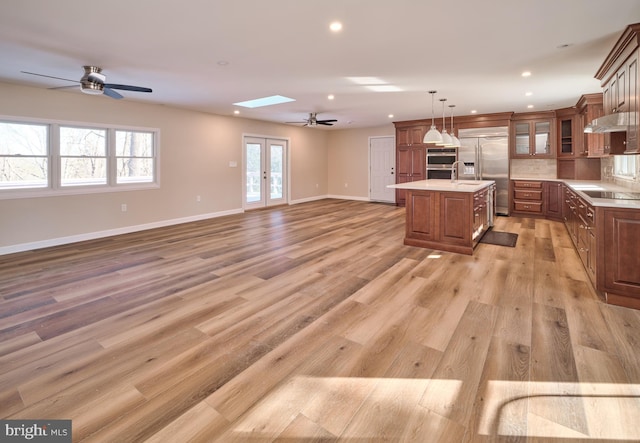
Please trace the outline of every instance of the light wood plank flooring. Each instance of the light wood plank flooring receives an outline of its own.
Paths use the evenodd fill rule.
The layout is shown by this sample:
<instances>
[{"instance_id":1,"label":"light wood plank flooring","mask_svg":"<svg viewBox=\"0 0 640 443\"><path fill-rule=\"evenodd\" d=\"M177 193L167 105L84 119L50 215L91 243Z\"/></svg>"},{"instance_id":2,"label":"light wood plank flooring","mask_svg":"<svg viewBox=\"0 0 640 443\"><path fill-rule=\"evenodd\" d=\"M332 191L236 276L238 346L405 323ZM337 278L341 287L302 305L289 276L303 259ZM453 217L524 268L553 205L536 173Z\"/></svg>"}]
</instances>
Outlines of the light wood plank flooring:
<instances>
[{"instance_id":1,"label":"light wood plank flooring","mask_svg":"<svg viewBox=\"0 0 640 443\"><path fill-rule=\"evenodd\" d=\"M0 257L0 418L72 418L75 442L330 442L411 441L420 442L525 442L640 441L640 311L602 304L594 292L562 223L501 216L495 228L520 234L516 248L479 244L473 257L404 246L404 208L365 202L324 200Z\"/></svg>"}]
</instances>

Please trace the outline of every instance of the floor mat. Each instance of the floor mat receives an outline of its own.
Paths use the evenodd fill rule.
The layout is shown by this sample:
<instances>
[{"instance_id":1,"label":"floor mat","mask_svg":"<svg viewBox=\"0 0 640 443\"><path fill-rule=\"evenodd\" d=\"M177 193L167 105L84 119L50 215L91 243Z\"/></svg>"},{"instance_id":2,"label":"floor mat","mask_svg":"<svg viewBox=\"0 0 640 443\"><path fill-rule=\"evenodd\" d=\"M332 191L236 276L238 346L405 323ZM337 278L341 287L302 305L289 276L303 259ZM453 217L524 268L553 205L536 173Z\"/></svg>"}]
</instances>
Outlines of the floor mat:
<instances>
[{"instance_id":1,"label":"floor mat","mask_svg":"<svg viewBox=\"0 0 640 443\"><path fill-rule=\"evenodd\" d=\"M515 247L518 238L518 234L512 233L489 230L485 234L480 241L480 243L497 245L502 246Z\"/></svg>"}]
</instances>

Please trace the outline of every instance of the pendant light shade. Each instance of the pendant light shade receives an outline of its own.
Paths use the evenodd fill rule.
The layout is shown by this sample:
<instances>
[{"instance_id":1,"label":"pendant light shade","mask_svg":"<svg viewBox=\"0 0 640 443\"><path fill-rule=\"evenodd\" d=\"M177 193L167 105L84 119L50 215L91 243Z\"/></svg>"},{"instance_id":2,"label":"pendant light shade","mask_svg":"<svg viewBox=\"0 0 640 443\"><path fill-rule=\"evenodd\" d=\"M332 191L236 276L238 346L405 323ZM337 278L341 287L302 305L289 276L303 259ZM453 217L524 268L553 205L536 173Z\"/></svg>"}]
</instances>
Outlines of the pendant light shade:
<instances>
[{"instance_id":1,"label":"pendant light shade","mask_svg":"<svg viewBox=\"0 0 640 443\"><path fill-rule=\"evenodd\" d=\"M461 143L459 139L455 136L454 132L453 117L453 109L456 105L449 105L449 106L451 110L451 132L450 137L451 135L452 143L453 147L461 147Z\"/></svg>"},{"instance_id":2,"label":"pendant light shade","mask_svg":"<svg viewBox=\"0 0 640 443\"><path fill-rule=\"evenodd\" d=\"M444 98L439 100L442 102L443 116L443 127L441 135L442 139L440 142L436 143L436 145L446 147L453 147L452 140L451 136L447 133L445 119L445 103L448 99Z\"/></svg>"},{"instance_id":3,"label":"pendant light shade","mask_svg":"<svg viewBox=\"0 0 640 443\"><path fill-rule=\"evenodd\" d=\"M442 140L442 136L438 131L435 125L434 114L434 95L438 91L429 91L429 94L431 94L432 100L432 124L430 129L425 135L423 139L423 143L427 143L432 144L440 143Z\"/></svg>"}]
</instances>

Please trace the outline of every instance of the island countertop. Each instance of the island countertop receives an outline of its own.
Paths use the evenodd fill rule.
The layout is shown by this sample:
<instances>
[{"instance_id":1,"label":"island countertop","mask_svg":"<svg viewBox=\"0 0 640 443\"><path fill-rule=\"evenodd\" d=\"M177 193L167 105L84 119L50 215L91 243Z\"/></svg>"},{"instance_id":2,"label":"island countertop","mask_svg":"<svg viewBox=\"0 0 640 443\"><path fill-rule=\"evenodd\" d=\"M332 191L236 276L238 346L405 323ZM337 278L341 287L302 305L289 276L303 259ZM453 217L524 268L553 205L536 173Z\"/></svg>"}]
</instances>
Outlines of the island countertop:
<instances>
[{"instance_id":1,"label":"island countertop","mask_svg":"<svg viewBox=\"0 0 640 443\"><path fill-rule=\"evenodd\" d=\"M413 190L438 191L461 192L466 192L470 193L478 191L487 187L495 183L493 180L458 180L453 182L449 179L429 179L427 180L423 180L396 184L386 186L389 188Z\"/></svg>"}]
</instances>

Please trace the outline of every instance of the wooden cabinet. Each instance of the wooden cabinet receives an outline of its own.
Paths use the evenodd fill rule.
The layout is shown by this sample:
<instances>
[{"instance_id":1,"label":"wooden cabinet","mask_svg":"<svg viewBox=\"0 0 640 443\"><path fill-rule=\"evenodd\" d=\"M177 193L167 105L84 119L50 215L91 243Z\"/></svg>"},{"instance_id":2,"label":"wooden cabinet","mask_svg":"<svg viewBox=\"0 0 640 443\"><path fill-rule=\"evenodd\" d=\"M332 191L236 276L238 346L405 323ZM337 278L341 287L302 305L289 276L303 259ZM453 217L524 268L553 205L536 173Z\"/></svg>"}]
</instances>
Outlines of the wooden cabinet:
<instances>
[{"instance_id":1,"label":"wooden cabinet","mask_svg":"<svg viewBox=\"0 0 640 443\"><path fill-rule=\"evenodd\" d=\"M495 201L494 199L490 199L491 194L495 192L495 185L491 185L491 186L482 190L475 192L473 198L473 225L472 236L474 243L480 239L482 235L489 227L490 212L495 210L489 205L490 201Z\"/></svg>"},{"instance_id":2,"label":"wooden cabinet","mask_svg":"<svg viewBox=\"0 0 640 443\"><path fill-rule=\"evenodd\" d=\"M407 190L405 244L413 246L435 249L471 255L474 247L489 227L489 211L493 210L487 203L487 198L492 189L488 187L474 193L449 191Z\"/></svg>"},{"instance_id":3,"label":"wooden cabinet","mask_svg":"<svg viewBox=\"0 0 640 443\"><path fill-rule=\"evenodd\" d=\"M396 123L396 184L422 180L426 179L426 145L422 144L423 137L428 129L426 123L419 123L403 122L401 123ZM406 191L402 189L396 189L396 204L399 206L405 206L406 202Z\"/></svg>"},{"instance_id":4,"label":"wooden cabinet","mask_svg":"<svg viewBox=\"0 0 640 443\"><path fill-rule=\"evenodd\" d=\"M417 145L413 146L398 146L396 150L396 183L403 183L421 180L425 180L426 162L426 149L424 145ZM396 189L396 204L403 207L406 203L406 191L402 189Z\"/></svg>"},{"instance_id":5,"label":"wooden cabinet","mask_svg":"<svg viewBox=\"0 0 640 443\"><path fill-rule=\"evenodd\" d=\"M597 180L601 178L600 157L604 155L604 134L584 134L585 121L591 122L598 115L597 105L587 105L598 101L597 97L592 100L584 95L575 107L565 108L556 110L557 178L564 179ZM600 110L601 114L602 94L593 94L599 96ZM585 136L597 137L592 140Z\"/></svg>"},{"instance_id":6,"label":"wooden cabinet","mask_svg":"<svg viewBox=\"0 0 640 443\"><path fill-rule=\"evenodd\" d=\"M545 181L543 184L543 194L544 202L543 206L544 214L547 218L557 220L562 220L562 213L563 193L562 182L557 182Z\"/></svg>"},{"instance_id":7,"label":"wooden cabinet","mask_svg":"<svg viewBox=\"0 0 640 443\"><path fill-rule=\"evenodd\" d=\"M510 141L512 158L556 158L555 126L555 112L548 112L518 114L514 114L511 123L511 134Z\"/></svg>"},{"instance_id":8,"label":"wooden cabinet","mask_svg":"<svg viewBox=\"0 0 640 443\"><path fill-rule=\"evenodd\" d=\"M578 112L578 126L579 130L582 134L578 136L578 155L585 157L601 157L605 155L604 146L604 134L594 133L584 133L584 128L594 120L604 115L603 98L603 93L596 93L592 94L586 94L581 96L576 105Z\"/></svg>"},{"instance_id":9,"label":"wooden cabinet","mask_svg":"<svg viewBox=\"0 0 640 443\"><path fill-rule=\"evenodd\" d=\"M514 215L543 215L543 181L532 181L514 180L512 183L513 196L512 200L513 204L511 213Z\"/></svg>"},{"instance_id":10,"label":"wooden cabinet","mask_svg":"<svg viewBox=\"0 0 640 443\"><path fill-rule=\"evenodd\" d=\"M640 51L640 24L634 24L627 27L610 52L596 74L596 78L600 80L603 91L603 108L605 116L616 113L628 113L627 132L619 132L605 133L604 140L604 149L612 154L627 153L640 153L640 145L638 139L638 129L640 125L639 100L638 77L640 73L638 69L638 63Z\"/></svg>"},{"instance_id":11,"label":"wooden cabinet","mask_svg":"<svg viewBox=\"0 0 640 443\"><path fill-rule=\"evenodd\" d=\"M594 207L589 204L568 187L564 186L563 206L562 217L570 237L586 271L593 285L596 286L597 264L597 259L598 253L596 239L596 212Z\"/></svg>"},{"instance_id":12,"label":"wooden cabinet","mask_svg":"<svg viewBox=\"0 0 640 443\"><path fill-rule=\"evenodd\" d=\"M396 129L396 142L398 146L406 146L421 145L423 142L423 138L428 128L424 125L414 125L416 126L398 127Z\"/></svg>"},{"instance_id":13,"label":"wooden cabinet","mask_svg":"<svg viewBox=\"0 0 640 443\"><path fill-rule=\"evenodd\" d=\"M556 130L557 138L556 142L558 159L563 158L574 158L582 153L578 153L581 144L580 135L578 130L579 122L579 116L575 107L556 110Z\"/></svg>"},{"instance_id":14,"label":"wooden cabinet","mask_svg":"<svg viewBox=\"0 0 640 443\"><path fill-rule=\"evenodd\" d=\"M598 208L600 212L597 221L597 232L598 256L603 258L597 264L597 277L598 289L604 292L609 303L640 309L640 268L637 257L640 250L640 211L636 209L614 208Z\"/></svg>"}]
</instances>

